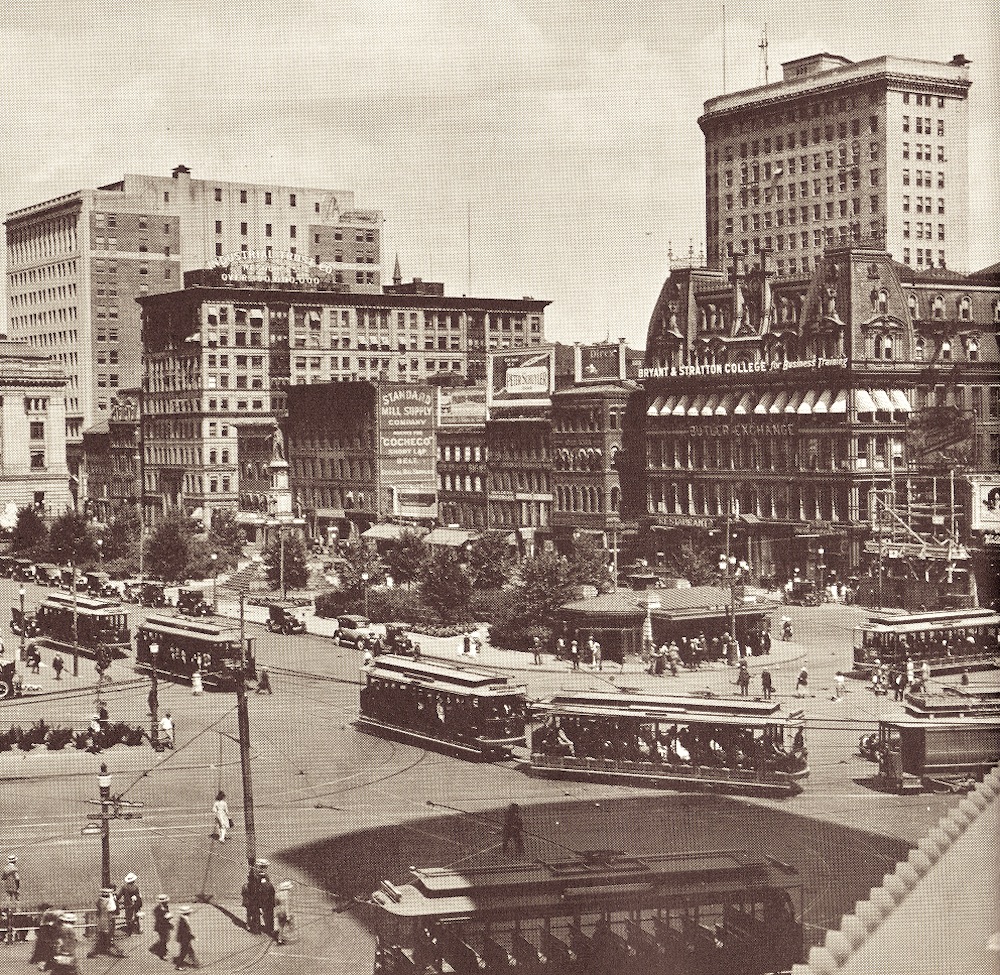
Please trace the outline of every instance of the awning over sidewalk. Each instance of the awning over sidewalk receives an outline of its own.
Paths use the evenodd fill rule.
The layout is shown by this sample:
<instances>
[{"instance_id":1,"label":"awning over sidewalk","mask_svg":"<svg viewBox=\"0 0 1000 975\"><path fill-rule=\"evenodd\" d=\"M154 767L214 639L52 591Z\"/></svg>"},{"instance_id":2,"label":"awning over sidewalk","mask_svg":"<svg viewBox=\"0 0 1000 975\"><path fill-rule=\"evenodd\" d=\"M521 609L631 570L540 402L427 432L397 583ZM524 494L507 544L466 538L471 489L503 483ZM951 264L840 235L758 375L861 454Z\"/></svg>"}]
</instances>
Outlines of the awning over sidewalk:
<instances>
[{"instance_id":1,"label":"awning over sidewalk","mask_svg":"<svg viewBox=\"0 0 1000 975\"><path fill-rule=\"evenodd\" d=\"M478 532L455 528L446 528L442 527L433 529L421 539L428 545L433 545L453 547L460 547L480 537Z\"/></svg>"},{"instance_id":2,"label":"awning over sidewalk","mask_svg":"<svg viewBox=\"0 0 1000 975\"><path fill-rule=\"evenodd\" d=\"M390 540L395 541L400 539L406 530L414 531L413 527L384 523L373 525L362 533L361 537L374 540Z\"/></svg>"}]
</instances>

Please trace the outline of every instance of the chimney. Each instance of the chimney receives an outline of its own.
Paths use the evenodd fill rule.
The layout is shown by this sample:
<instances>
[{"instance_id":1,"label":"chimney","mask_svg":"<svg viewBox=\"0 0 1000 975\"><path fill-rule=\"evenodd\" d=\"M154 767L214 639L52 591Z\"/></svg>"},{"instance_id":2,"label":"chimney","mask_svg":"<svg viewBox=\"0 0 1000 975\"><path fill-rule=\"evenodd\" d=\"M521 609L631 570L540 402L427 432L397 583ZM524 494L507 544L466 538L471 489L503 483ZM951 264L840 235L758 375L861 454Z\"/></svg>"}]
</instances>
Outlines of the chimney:
<instances>
[{"instance_id":1,"label":"chimney","mask_svg":"<svg viewBox=\"0 0 1000 975\"><path fill-rule=\"evenodd\" d=\"M178 179L181 175L190 177L191 169L187 165L180 164L175 167L172 171L172 178Z\"/></svg>"}]
</instances>

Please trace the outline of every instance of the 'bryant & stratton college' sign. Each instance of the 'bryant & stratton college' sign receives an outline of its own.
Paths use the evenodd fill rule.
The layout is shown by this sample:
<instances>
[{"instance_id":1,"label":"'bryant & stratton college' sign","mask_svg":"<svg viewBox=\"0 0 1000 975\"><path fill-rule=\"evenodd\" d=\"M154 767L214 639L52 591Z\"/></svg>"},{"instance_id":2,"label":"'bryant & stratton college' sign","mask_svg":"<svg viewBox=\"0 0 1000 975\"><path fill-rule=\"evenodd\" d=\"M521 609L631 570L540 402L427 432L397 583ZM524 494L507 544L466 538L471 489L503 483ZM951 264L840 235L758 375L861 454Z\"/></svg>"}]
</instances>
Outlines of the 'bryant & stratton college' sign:
<instances>
[{"instance_id":1,"label":"'bryant & stratton college' sign","mask_svg":"<svg viewBox=\"0 0 1000 975\"><path fill-rule=\"evenodd\" d=\"M782 372L794 370L813 370L821 368L847 368L847 358L818 358L807 360L787 360L779 362L761 361L672 366L644 367L639 369L639 379L682 377L714 376Z\"/></svg>"}]
</instances>

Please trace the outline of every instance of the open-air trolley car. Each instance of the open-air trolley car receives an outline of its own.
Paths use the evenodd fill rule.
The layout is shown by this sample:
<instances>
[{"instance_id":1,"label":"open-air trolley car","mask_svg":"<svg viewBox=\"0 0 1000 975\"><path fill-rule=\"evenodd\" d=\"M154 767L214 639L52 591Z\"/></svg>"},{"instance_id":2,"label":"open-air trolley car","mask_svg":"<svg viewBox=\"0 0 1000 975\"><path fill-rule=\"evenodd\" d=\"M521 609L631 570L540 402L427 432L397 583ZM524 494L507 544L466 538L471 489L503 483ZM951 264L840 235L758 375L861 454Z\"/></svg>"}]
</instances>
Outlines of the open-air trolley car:
<instances>
[{"instance_id":1,"label":"open-air trolley car","mask_svg":"<svg viewBox=\"0 0 1000 975\"><path fill-rule=\"evenodd\" d=\"M801 791L801 782L809 773L804 735L804 720L801 712L779 717L776 703L726 699L674 698L606 692L558 694L537 705L539 723L532 729L529 771L538 776L645 785L686 791L701 790L790 796Z\"/></svg>"},{"instance_id":2,"label":"open-air trolley car","mask_svg":"<svg viewBox=\"0 0 1000 975\"><path fill-rule=\"evenodd\" d=\"M750 975L786 971L802 959L801 885L795 871L764 856L740 851L709 851L636 858L604 853L555 862L502 864L491 867L412 869L413 881L400 887L385 881L367 905L377 936L375 975L423 975L429 973L492 974L515 969L528 975L689 975L715 973Z\"/></svg>"},{"instance_id":3,"label":"open-air trolley car","mask_svg":"<svg viewBox=\"0 0 1000 975\"><path fill-rule=\"evenodd\" d=\"M204 688L211 690L232 690L242 674L250 679L256 676L253 638L243 637L244 649L241 654L241 632L239 626L221 618L193 619L182 617L151 615L137 629L135 671L143 673L155 672L158 677L191 683L195 672L199 672Z\"/></svg>"},{"instance_id":4,"label":"open-air trolley car","mask_svg":"<svg viewBox=\"0 0 1000 975\"><path fill-rule=\"evenodd\" d=\"M912 788L934 788L959 789L983 775L1000 762L1000 720L995 716L956 718L905 718L880 721L877 737L862 739L862 754L879 764L878 780L887 788L899 792Z\"/></svg>"},{"instance_id":5,"label":"open-air trolley car","mask_svg":"<svg viewBox=\"0 0 1000 975\"><path fill-rule=\"evenodd\" d=\"M904 667L908 658L913 661L919 671L926 660L932 674L955 672L993 667L1000 663L1000 614L986 608L904 614L889 612L870 613L866 622L855 628L854 653L854 672L868 678L877 662L892 669Z\"/></svg>"},{"instance_id":6,"label":"open-air trolley car","mask_svg":"<svg viewBox=\"0 0 1000 975\"><path fill-rule=\"evenodd\" d=\"M65 653L77 653L96 658L101 654L110 659L128 656L131 648L127 611L119 601L60 592L54 592L46 596L41 602L35 615L37 627L37 641L51 649Z\"/></svg>"},{"instance_id":7,"label":"open-air trolley car","mask_svg":"<svg viewBox=\"0 0 1000 975\"><path fill-rule=\"evenodd\" d=\"M525 744L525 688L506 677L467 668L391 655L380 655L363 673L358 727L366 732L476 759L492 759L509 755L511 747Z\"/></svg>"}]
</instances>

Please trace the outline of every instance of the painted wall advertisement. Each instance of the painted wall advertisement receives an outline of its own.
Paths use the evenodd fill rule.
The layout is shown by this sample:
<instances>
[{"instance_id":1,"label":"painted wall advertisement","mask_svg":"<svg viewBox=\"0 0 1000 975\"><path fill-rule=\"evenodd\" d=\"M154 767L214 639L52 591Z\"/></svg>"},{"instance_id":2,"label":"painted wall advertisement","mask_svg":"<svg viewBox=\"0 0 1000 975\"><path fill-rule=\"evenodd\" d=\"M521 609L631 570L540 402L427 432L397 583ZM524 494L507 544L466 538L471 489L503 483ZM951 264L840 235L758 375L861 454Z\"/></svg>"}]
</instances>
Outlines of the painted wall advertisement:
<instances>
[{"instance_id":1,"label":"painted wall advertisement","mask_svg":"<svg viewBox=\"0 0 1000 975\"><path fill-rule=\"evenodd\" d=\"M971 530L979 532L1000 533L1000 476L970 477L972 490L971 509Z\"/></svg>"},{"instance_id":2,"label":"painted wall advertisement","mask_svg":"<svg viewBox=\"0 0 1000 975\"><path fill-rule=\"evenodd\" d=\"M487 353L487 386L488 394L487 407L498 406L547 406L553 389L555 365L553 347L530 349L498 353Z\"/></svg>"},{"instance_id":3,"label":"painted wall advertisement","mask_svg":"<svg viewBox=\"0 0 1000 975\"><path fill-rule=\"evenodd\" d=\"M439 391L439 422L443 425L482 423L486 421L486 389L478 387L442 387Z\"/></svg>"},{"instance_id":4,"label":"painted wall advertisement","mask_svg":"<svg viewBox=\"0 0 1000 975\"><path fill-rule=\"evenodd\" d=\"M412 502L418 507L426 508L431 498L436 499L436 450L435 421L437 412L436 391L433 387L404 384L395 384L380 388L378 401L379 471L381 486L397 499L396 507L406 499L419 498L423 503ZM396 510L399 515L411 512Z\"/></svg>"}]
</instances>

